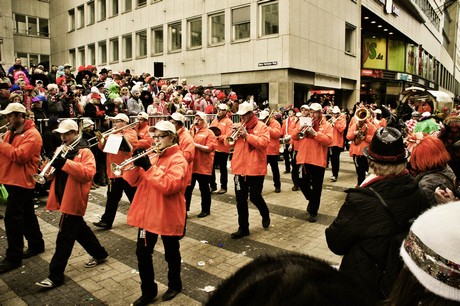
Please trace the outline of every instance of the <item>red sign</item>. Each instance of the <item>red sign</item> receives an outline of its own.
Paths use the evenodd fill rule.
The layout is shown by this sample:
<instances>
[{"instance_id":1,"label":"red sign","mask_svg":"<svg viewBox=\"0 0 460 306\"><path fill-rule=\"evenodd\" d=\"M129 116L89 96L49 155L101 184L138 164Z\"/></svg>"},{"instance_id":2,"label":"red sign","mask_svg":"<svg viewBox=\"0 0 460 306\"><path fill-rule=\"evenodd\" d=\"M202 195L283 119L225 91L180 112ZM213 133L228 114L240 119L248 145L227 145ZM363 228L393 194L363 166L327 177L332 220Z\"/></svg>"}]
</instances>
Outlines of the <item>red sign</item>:
<instances>
[{"instance_id":1,"label":"red sign","mask_svg":"<svg viewBox=\"0 0 460 306\"><path fill-rule=\"evenodd\" d=\"M335 90L311 90L310 93L313 94L320 94L318 95L326 94L333 95L335 94Z\"/></svg>"}]
</instances>

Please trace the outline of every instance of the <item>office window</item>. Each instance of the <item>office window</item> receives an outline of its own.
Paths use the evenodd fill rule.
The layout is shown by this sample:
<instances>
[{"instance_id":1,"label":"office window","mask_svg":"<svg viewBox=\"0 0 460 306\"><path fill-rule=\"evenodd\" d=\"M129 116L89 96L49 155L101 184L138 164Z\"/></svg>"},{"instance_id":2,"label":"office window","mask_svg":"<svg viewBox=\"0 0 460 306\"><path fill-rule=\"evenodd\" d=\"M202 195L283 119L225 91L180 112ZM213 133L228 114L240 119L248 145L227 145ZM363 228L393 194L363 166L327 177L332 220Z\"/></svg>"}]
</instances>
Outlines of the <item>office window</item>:
<instances>
[{"instance_id":1,"label":"office window","mask_svg":"<svg viewBox=\"0 0 460 306\"><path fill-rule=\"evenodd\" d=\"M181 32L181 22L177 22L179 23L170 24L169 27L168 25L169 31L170 51L174 51L181 50L182 46L182 40L181 42L182 37Z\"/></svg>"},{"instance_id":2,"label":"office window","mask_svg":"<svg viewBox=\"0 0 460 306\"><path fill-rule=\"evenodd\" d=\"M202 20L201 18L197 18L188 21L189 41L189 47L192 48L201 47L202 45Z\"/></svg>"},{"instance_id":3,"label":"office window","mask_svg":"<svg viewBox=\"0 0 460 306\"><path fill-rule=\"evenodd\" d=\"M29 67L33 66L34 65L38 65L39 61L39 55L37 54L29 54Z\"/></svg>"},{"instance_id":4,"label":"office window","mask_svg":"<svg viewBox=\"0 0 460 306\"><path fill-rule=\"evenodd\" d=\"M45 69L49 69L49 55L42 55L44 54L40 55L40 59L39 64L40 64L44 65Z\"/></svg>"},{"instance_id":5,"label":"office window","mask_svg":"<svg viewBox=\"0 0 460 306\"><path fill-rule=\"evenodd\" d=\"M84 27L85 23L84 6L82 5L78 7L77 8L78 17L77 22L77 29Z\"/></svg>"},{"instance_id":6,"label":"office window","mask_svg":"<svg viewBox=\"0 0 460 306\"><path fill-rule=\"evenodd\" d=\"M23 66L27 66L29 65L28 62L28 54L26 53L19 53L19 51L16 55L16 57L20 58Z\"/></svg>"},{"instance_id":7,"label":"office window","mask_svg":"<svg viewBox=\"0 0 460 306\"><path fill-rule=\"evenodd\" d=\"M262 4L260 7L261 9L261 35L263 36L277 34L279 33L279 5L277 2L275 3Z\"/></svg>"},{"instance_id":8,"label":"office window","mask_svg":"<svg viewBox=\"0 0 460 306\"><path fill-rule=\"evenodd\" d=\"M72 9L68 11L68 31L74 31L75 29L75 13L74 9Z\"/></svg>"},{"instance_id":9,"label":"office window","mask_svg":"<svg viewBox=\"0 0 460 306\"><path fill-rule=\"evenodd\" d=\"M346 23L345 28L345 52L352 54L355 54L356 50L355 51L356 41L356 26L352 25L353 24Z\"/></svg>"},{"instance_id":10,"label":"office window","mask_svg":"<svg viewBox=\"0 0 460 306\"><path fill-rule=\"evenodd\" d=\"M106 41L102 41L98 43L98 47L99 59L100 64L106 64L107 62L107 46Z\"/></svg>"},{"instance_id":11,"label":"office window","mask_svg":"<svg viewBox=\"0 0 460 306\"><path fill-rule=\"evenodd\" d=\"M124 10L125 12L128 11L132 10L132 0L124 0Z\"/></svg>"},{"instance_id":12,"label":"office window","mask_svg":"<svg viewBox=\"0 0 460 306\"><path fill-rule=\"evenodd\" d=\"M137 0L137 7L143 6L147 4L147 0Z\"/></svg>"},{"instance_id":13,"label":"office window","mask_svg":"<svg viewBox=\"0 0 460 306\"><path fill-rule=\"evenodd\" d=\"M123 36L122 40L123 48L123 60L128 60L132 58L132 36L130 33L129 35Z\"/></svg>"},{"instance_id":14,"label":"office window","mask_svg":"<svg viewBox=\"0 0 460 306\"><path fill-rule=\"evenodd\" d=\"M235 41L250 38L250 6L246 6L232 10L232 19L233 39Z\"/></svg>"},{"instance_id":15,"label":"office window","mask_svg":"<svg viewBox=\"0 0 460 306\"><path fill-rule=\"evenodd\" d=\"M27 17L28 25L28 30L27 34L37 36L38 34L38 23L37 18L28 16L30 17Z\"/></svg>"},{"instance_id":16,"label":"office window","mask_svg":"<svg viewBox=\"0 0 460 306\"><path fill-rule=\"evenodd\" d=\"M111 11L111 16L114 16L119 14L119 0L112 0Z\"/></svg>"},{"instance_id":17,"label":"office window","mask_svg":"<svg viewBox=\"0 0 460 306\"><path fill-rule=\"evenodd\" d=\"M23 34L27 34L27 29L26 16L17 14L14 14L15 22L14 26L15 26L14 32L16 33Z\"/></svg>"},{"instance_id":18,"label":"office window","mask_svg":"<svg viewBox=\"0 0 460 306\"><path fill-rule=\"evenodd\" d=\"M136 42L137 50L136 57L142 57L147 56L147 31L145 30L136 33Z\"/></svg>"},{"instance_id":19,"label":"office window","mask_svg":"<svg viewBox=\"0 0 460 306\"><path fill-rule=\"evenodd\" d=\"M75 49L71 49L70 51L69 49L69 63L74 67L75 67L76 59L76 53Z\"/></svg>"},{"instance_id":20,"label":"office window","mask_svg":"<svg viewBox=\"0 0 460 306\"><path fill-rule=\"evenodd\" d=\"M78 50L78 55L79 65L86 65L85 48L83 47L79 47ZM75 65L72 66L75 67Z\"/></svg>"},{"instance_id":21,"label":"office window","mask_svg":"<svg viewBox=\"0 0 460 306\"><path fill-rule=\"evenodd\" d=\"M110 62L115 62L119 61L119 42L118 38L117 38L110 40L110 52L111 50L110 57Z\"/></svg>"},{"instance_id":22,"label":"office window","mask_svg":"<svg viewBox=\"0 0 460 306\"><path fill-rule=\"evenodd\" d=\"M49 37L49 28L48 19L39 18L39 36L44 37Z\"/></svg>"},{"instance_id":23,"label":"office window","mask_svg":"<svg viewBox=\"0 0 460 306\"><path fill-rule=\"evenodd\" d=\"M93 44L89 45L88 44L87 59L87 64L95 65L96 62L95 57L95 45Z\"/></svg>"},{"instance_id":24,"label":"office window","mask_svg":"<svg viewBox=\"0 0 460 306\"><path fill-rule=\"evenodd\" d=\"M99 20L105 20L106 18L106 0L99 0L99 12L100 12L99 16Z\"/></svg>"},{"instance_id":25,"label":"office window","mask_svg":"<svg viewBox=\"0 0 460 306\"><path fill-rule=\"evenodd\" d=\"M154 54L158 54L163 53L163 45L164 41L163 36L163 28L161 27L157 28L152 29L151 34L151 49L153 53Z\"/></svg>"},{"instance_id":26,"label":"office window","mask_svg":"<svg viewBox=\"0 0 460 306\"><path fill-rule=\"evenodd\" d=\"M94 24L95 22L95 5L94 1L90 1L87 3L88 21L88 25Z\"/></svg>"},{"instance_id":27,"label":"office window","mask_svg":"<svg viewBox=\"0 0 460 306\"><path fill-rule=\"evenodd\" d=\"M210 43L211 45L223 43L225 42L225 17L224 13L221 13L210 16Z\"/></svg>"}]
</instances>

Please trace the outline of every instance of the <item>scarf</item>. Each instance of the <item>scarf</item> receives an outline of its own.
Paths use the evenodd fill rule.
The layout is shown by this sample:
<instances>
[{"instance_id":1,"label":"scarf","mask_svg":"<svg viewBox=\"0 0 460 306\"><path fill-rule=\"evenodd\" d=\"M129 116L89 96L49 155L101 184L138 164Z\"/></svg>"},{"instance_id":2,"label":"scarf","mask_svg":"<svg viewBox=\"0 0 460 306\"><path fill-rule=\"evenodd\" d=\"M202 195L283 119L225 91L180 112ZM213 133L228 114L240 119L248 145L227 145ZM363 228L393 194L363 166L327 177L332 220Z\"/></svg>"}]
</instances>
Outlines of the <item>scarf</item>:
<instances>
[{"instance_id":1,"label":"scarf","mask_svg":"<svg viewBox=\"0 0 460 306\"><path fill-rule=\"evenodd\" d=\"M253 134L253 131L258 122L258 120L257 116L253 115L249 121L245 123L246 131L247 129L248 134Z\"/></svg>"}]
</instances>

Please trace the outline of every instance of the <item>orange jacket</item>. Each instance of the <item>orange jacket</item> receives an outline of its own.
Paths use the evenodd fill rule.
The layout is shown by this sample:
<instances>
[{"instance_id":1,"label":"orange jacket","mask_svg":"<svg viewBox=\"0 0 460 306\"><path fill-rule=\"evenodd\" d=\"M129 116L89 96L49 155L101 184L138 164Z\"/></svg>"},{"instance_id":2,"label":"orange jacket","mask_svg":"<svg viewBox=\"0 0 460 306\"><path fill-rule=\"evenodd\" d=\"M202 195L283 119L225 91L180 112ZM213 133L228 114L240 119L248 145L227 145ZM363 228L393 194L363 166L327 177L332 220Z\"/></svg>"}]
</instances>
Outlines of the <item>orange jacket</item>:
<instances>
[{"instance_id":1,"label":"orange jacket","mask_svg":"<svg viewBox=\"0 0 460 306\"><path fill-rule=\"evenodd\" d=\"M184 157L186 160L188 164L187 179L188 184L187 186L191 184L191 180L193 167L193 162L195 155L195 147L193 138L187 130L183 127L177 131L179 139L179 148L182 152Z\"/></svg>"},{"instance_id":2,"label":"orange jacket","mask_svg":"<svg viewBox=\"0 0 460 306\"><path fill-rule=\"evenodd\" d=\"M206 146L212 151L210 152L205 152L195 147L195 155L193 163L192 172L193 173L208 175L212 175L213 162L214 160L215 150L217 146L217 141L216 137L213 132L206 127L196 131L195 127L192 127L190 132L193 138L194 142L201 145Z\"/></svg>"},{"instance_id":3,"label":"orange jacket","mask_svg":"<svg viewBox=\"0 0 460 306\"><path fill-rule=\"evenodd\" d=\"M135 126L134 130L137 134L138 138L137 148L133 148L134 150L139 149L148 149L152 146L153 142L153 138L150 136L149 129L150 125L146 124L144 126L140 127L139 125Z\"/></svg>"},{"instance_id":4,"label":"orange jacket","mask_svg":"<svg viewBox=\"0 0 460 306\"><path fill-rule=\"evenodd\" d=\"M366 123L367 127L366 136L365 138L360 144L356 145L353 140L355 139L355 137L354 133L356 129L356 121L353 117L350 122L349 127L346 138L351 141L350 148L349 152L350 156L356 155L361 157L363 149L369 145L375 132L377 129L375 125L371 123L367 122Z\"/></svg>"},{"instance_id":5,"label":"orange jacket","mask_svg":"<svg viewBox=\"0 0 460 306\"><path fill-rule=\"evenodd\" d=\"M344 143L344 139L343 134L347 124L345 115L340 115L336 121L335 122L333 128L333 138L332 142L330 146L331 147L337 146L338 147L343 148Z\"/></svg>"},{"instance_id":6,"label":"orange jacket","mask_svg":"<svg viewBox=\"0 0 460 306\"><path fill-rule=\"evenodd\" d=\"M278 121L272 118L267 126L269 131L270 136L270 140L269 145L267 148L267 155L278 155L280 154L279 150L280 144L280 137L282 134L281 130L281 126Z\"/></svg>"},{"instance_id":7,"label":"orange jacket","mask_svg":"<svg viewBox=\"0 0 460 306\"><path fill-rule=\"evenodd\" d=\"M298 138L298 134L301 129L299 124L294 131L292 137L296 140L298 140L298 153L296 158L297 164L308 164L317 166L325 168L326 166L328 146L332 143L333 129L331 125L323 117L319 124L317 135L314 139L313 136L305 136L305 138L301 139Z\"/></svg>"},{"instance_id":8,"label":"orange jacket","mask_svg":"<svg viewBox=\"0 0 460 306\"><path fill-rule=\"evenodd\" d=\"M268 128L263 122L257 122L257 125L254 127L253 134L248 134L246 139L238 138L235 143L233 156L231 162L232 172L234 175L253 176L265 176L267 172L267 156L266 152L270 141L270 136ZM226 138L232 134L232 129L227 133Z\"/></svg>"},{"instance_id":9,"label":"orange jacket","mask_svg":"<svg viewBox=\"0 0 460 306\"><path fill-rule=\"evenodd\" d=\"M232 120L226 116L220 120L216 117L209 126L213 127L212 126L218 127L221 131L221 135L217 137L218 142L217 146L216 151L221 152L229 153L230 151L230 146L226 145L225 140L225 136L228 132L228 131L232 129L232 124L233 124Z\"/></svg>"},{"instance_id":10,"label":"orange jacket","mask_svg":"<svg viewBox=\"0 0 460 306\"><path fill-rule=\"evenodd\" d=\"M293 116L294 117L289 117L284 120L283 121L281 129L282 135L284 137L288 136L286 135L291 135L292 137L292 133L296 127L298 121L297 117Z\"/></svg>"},{"instance_id":11,"label":"orange jacket","mask_svg":"<svg viewBox=\"0 0 460 306\"><path fill-rule=\"evenodd\" d=\"M94 156L89 148L80 149L80 150L73 160L67 159L62 169L68 176L63 195L62 203L59 203L55 193L55 180L52 181L46 207L47 210L58 210L65 214L80 216L84 216L86 211L89 193L91 189L92 180L96 172L96 164Z\"/></svg>"},{"instance_id":12,"label":"orange jacket","mask_svg":"<svg viewBox=\"0 0 460 306\"><path fill-rule=\"evenodd\" d=\"M32 120L25 120L22 132L14 137L11 145L9 142L12 135L12 130L7 131L0 146L0 184L12 185L29 189L33 189L35 186L33 175L37 173L40 157L40 152L42 145L42 139Z\"/></svg>"},{"instance_id":13,"label":"orange jacket","mask_svg":"<svg viewBox=\"0 0 460 306\"><path fill-rule=\"evenodd\" d=\"M178 236L182 235L184 231L186 212L185 198L184 195L187 183L187 162L184 157L178 146L175 145L165 150L160 156L153 157L152 162L152 167L147 171L139 167L123 173L123 177L131 186L137 186L137 190L128 212L127 221L129 225L138 227L159 235L174 236Z\"/></svg>"}]
</instances>

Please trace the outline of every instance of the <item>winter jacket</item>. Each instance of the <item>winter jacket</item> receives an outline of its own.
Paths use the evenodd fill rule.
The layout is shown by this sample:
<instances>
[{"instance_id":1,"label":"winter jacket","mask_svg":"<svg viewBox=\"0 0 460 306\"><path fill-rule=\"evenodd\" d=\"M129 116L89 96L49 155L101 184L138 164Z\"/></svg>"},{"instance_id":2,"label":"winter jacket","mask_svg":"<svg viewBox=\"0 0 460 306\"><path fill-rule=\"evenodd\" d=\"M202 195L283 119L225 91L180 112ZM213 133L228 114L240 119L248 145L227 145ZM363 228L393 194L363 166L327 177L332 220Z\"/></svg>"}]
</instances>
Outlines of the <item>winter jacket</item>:
<instances>
[{"instance_id":1,"label":"winter jacket","mask_svg":"<svg viewBox=\"0 0 460 306\"><path fill-rule=\"evenodd\" d=\"M443 168L419 173L415 178L418 183L419 187L422 191L425 196L428 200L430 207L435 206L439 204L436 199L434 193L436 188L439 187L442 189L448 188L455 193L457 190L456 181L456 177L451 168L447 165Z\"/></svg>"},{"instance_id":2,"label":"winter jacket","mask_svg":"<svg viewBox=\"0 0 460 306\"><path fill-rule=\"evenodd\" d=\"M344 143L344 139L343 134L346 127L347 121L346 123L346 118L344 115L340 115L333 125L333 133L332 142L330 145L330 147L338 146L337 147L343 148Z\"/></svg>"},{"instance_id":3,"label":"winter jacket","mask_svg":"<svg viewBox=\"0 0 460 306\"><path fill-rule=\"evenodd\" d=\"M270 136L270 140L269 145L267 148L267 155L274 155L278 156L280 154L279 150L280 144L279 140L282 133L281 130L281 126L279 122L274 119L271 119L267 126L269 130Z\"/></svg>"},{"instance_id":4,"label":"winter jacket","mask_svg":"<svg viewBox=\"0 0 460 306\"><path fill-rule=\"evenodd\" d=\"M353 116L351 121L350 122L346 138L351 141L350 148L349 152L350 156L355 156L353 155L360 156L364 154L362 152L365 147L369 146L372 139L377 129L376 128L374 124L367 122L366 121L367 128L366 135L365 139L358 144L354 144L354 140L356 137L354 133L356 129L356 121Z\"/></svg>"},{"instance_id":5,"label":"winter jacket","mask_svg":"<svg viewBox=\"0 0 460 306\"><path fill-rule=\"evenodd\" d=\"M226 116L221 119L220 119L216 117L209 126L213 127L214 126L219 128L221 130L221 134L220 136L216 136L218 141L216 151L221 152L230 153L230 146L226 145L225 140L226 135L232 128L233 122Z\"/></svg>"},{"instance_id":6,"label":"winter jacket","mask_svg":"<svg viewBox=\"0 0 460 306\"><path fill-rule=\"evenodd\" d=\"M153 138L150 135L149 130L150 126L148 124L144 124L141 128L138 124L134 129L137 134L138 138L138 142L137 147L133 149L148 149L152 146L153 142Z\"/></svg>"},{"instance_id":7,"label":"winter jacket","mask_svg":"<svg viewBox=\"0 0 460 306\"><path fill-rule=\"evenodd\" d=\"M208 147L211 152L205 152L200 150L195 147L195 155L193 163L192 173L202 174L207 175L211 175L212 173L213 164L215 152L217 145L217 141L216 137L213 132L209 129L205 127L197 131L192 126L191 134L194 140L194 143L202 145Z\"/></svg>"},{"instance_id":8,"label":"winter jacket","mask_svg":"<svg viewBox=\"0 0 460 306\"><path fill-rule=\"evenodd\" d=\"M118 178L114 174L111 169L111 164L114 163L118 164L118 165L124 161L132 156L133 151L129 152L126 152L119 150L117 154L113 154L107 153L106 162L107 175L110 179L114 178ZM124 130L122 134L126 140L126 141L130 143L133 148L133 149L137 147L138 140L136 132L131 128L128 128ZM101 150L103 150L103 146L99 143L98 146ZM119 135L119 133L115 134Z\"/></svg>"},{"instance_id":9,"label":"winter jacket","mask_svg":"<svg viewBox=\"0 0 460 306\"><path fill-rule=\"evenodd\" d=\"M195 147L193 138L187 130L183 127L177 131L179 139L179 148L182 152L184 157L186 160L188 164L187 179L187 186L191 184L192 171L193 167L193 163L195 155Z\"/></svg>"}]
</instances>

